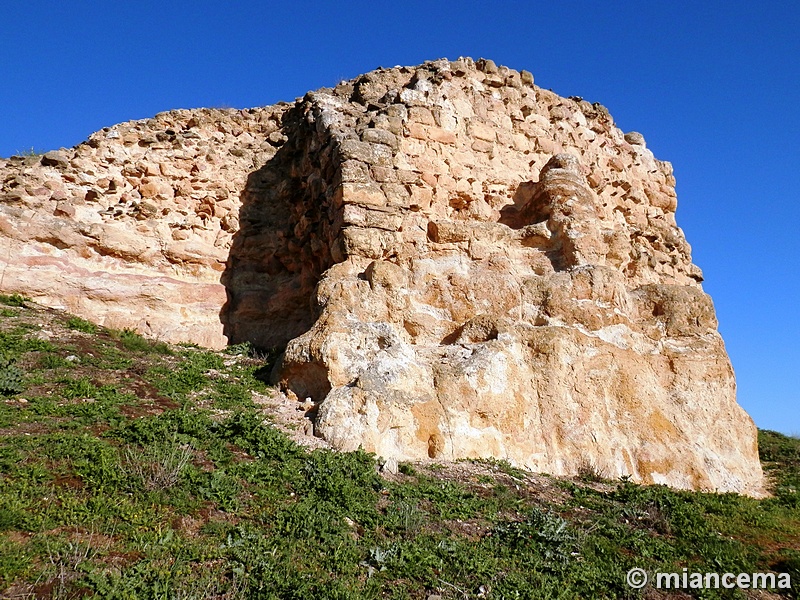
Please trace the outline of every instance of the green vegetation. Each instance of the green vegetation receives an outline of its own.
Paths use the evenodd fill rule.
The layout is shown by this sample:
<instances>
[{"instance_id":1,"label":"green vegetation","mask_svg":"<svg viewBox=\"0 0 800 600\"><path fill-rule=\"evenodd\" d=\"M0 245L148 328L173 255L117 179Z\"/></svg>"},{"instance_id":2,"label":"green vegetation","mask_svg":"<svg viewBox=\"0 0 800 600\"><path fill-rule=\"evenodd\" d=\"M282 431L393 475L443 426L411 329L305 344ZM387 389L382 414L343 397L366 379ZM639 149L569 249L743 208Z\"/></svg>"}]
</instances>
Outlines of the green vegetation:
<instances>
[{"instance_id":1,"label":"green vegetation","mask_svg":"<svg viewBox=\"0 0 800 600\"><path fill-rule=\"evenodd\" d=\"M12 356L8 356L0 355L0 394L8 396L22 392L24 388L22 371L15 365L16 358Z\"/></svg>"},{"instance_id":2,"label":"green vegetation","mask_svg":"<svg viewBox=\"0 0 800 600\"><path fill-rule=\"evenodd\" d=\"M81 318L76 316L71 316L66 321L66 326L70 329L90 334L96 333L97 329L97 326L90 322Z\"/></svg>"},{"instance_id":3,"label":"green vegetation","mask_svg":"<svg viewBox=\"0 0 800 600\"><path fill-rule=\"evenodd\" d=\"M5 295L0 294L0 303L10 306L17 307L24 307L26 302L30 300L19 294Z\"/></svg>"},{"instance_id":4,"label":"green vegetation","mask_svg":"<svg viewBox=\"0 0 800 600\"><path fill-rule=\"evenodd\" d=\"M137 352L153 352L163 354L172 354L172 351L168 344L162 342L149 340L136 332L126 328L121 331L109 330L111 337L119 341L122 347L126 350Z\"/></svg>"},{"instance_id":5,"label":"green vegetation","mask_svg":"<svg viewBox=\"0 0 800 600\"><path fill-rule=\"evenodd\" d=\"M0 543L0 597L60 598L425 599L434 594L446 598L651 598L654 590L634 591L627 587L625 573L634 566L662 572L790 572L795 586L785 597L797 597L800 563L800 440L771 432L760 432L762 460L774 483L775 495L761 501L730 494L691 493L604 479L588 466L584 475L567 481L528 473L500 460L463 461L450 465L399 465L399 474L380 476L373 455L304 449L271 423L251 392L269 393L262 381L265 363L273 359L245 345L220 353L150 341L131 331L110 331L79 319L29 306L23 300L15 304L16 314L0 318ZM746 597L737 591L694 591L698 598ZM16 385L3 384L3 371L14 368Z\"/></svg>"}]
</instances>

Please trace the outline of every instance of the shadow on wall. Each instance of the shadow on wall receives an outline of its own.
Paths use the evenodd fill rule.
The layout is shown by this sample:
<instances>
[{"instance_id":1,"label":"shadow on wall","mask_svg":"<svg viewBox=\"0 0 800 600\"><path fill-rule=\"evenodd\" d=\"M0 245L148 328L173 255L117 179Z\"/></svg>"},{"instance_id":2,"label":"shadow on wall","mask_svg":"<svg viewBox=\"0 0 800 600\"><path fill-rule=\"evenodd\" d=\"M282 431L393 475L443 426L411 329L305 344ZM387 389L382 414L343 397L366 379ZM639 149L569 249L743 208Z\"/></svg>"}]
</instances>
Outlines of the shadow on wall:
<instances>
[{"instance_id":1,"label":"shadow on wall","mask_svg":"<svg viewBox=\"0 0 800 600\"><path fill-rule=\"evenodd\" d=\"M229 344L248 342L260 350L283 350L289 341L310 329L319 314L313 304L315 288L321 276L332 264L330 249L334 236L332 210L330 206L330 183L335 175L331 146L326 146L308 116L304 102L284 113L282 126L283 142L270 160L249 176L240 197L239 230L234 234L230 253L220 282L226 287L227 300L220 312L220 320Z\"/></svg>"}]
</instances>

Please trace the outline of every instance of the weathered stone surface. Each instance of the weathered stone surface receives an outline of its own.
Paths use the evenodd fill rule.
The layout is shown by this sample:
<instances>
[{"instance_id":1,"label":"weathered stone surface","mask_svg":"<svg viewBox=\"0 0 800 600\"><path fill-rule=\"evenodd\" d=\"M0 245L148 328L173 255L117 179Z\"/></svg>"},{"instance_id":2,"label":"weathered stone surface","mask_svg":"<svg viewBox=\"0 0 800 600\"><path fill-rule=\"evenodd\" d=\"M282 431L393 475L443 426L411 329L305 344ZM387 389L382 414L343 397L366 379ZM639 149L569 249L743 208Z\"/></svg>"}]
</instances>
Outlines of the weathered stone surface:
<instances>
[{"instance_id":1,"label":"weathered stone surface","mask_svg":"<svg viewBox=\"0 0 800 600\"><path fill-rule=\"evenodd\" d=\"M0 221L3 268L0 286L3 290L21 290L36 300L115 327L131 327L149 335L173 341L191 341L218 348L226 343L219 315L227 294L220 280L238 224L239 197L251 172L274 155L275 148L264 141L271 132L279 131L281 117L288 105L246 110L183 110L160 114L152 119L121 124L93 134L86 142L74 148L50 152L36 159L12 157L0 170Z\"/></svg>"},{"instance_id":2,"label":"weathered stone surface","mask_svg":"<svg viewBox=\"0 0 800 600\"><path fill-rule=\"evenodd\" d=\"M0 233L6 259L0 286L116 327L133 327L155 336L219 346L229 340L285 349L274 375L288 394L316 403L315 433L342 449L366 448L391 460L494 456L537 471L571 475L588 466L606 475L689 488L760 493L762 482L753 423L736 403L734 376L717 329L713 306L674 215L676 200L671 164L655 160L640 134L619 131L604 106L562 97L534 86L532 74L466 58L379 70L289 103L260 109L176 111L102 130L74 149L0 162Z\"/></svg>"}]
</instances>

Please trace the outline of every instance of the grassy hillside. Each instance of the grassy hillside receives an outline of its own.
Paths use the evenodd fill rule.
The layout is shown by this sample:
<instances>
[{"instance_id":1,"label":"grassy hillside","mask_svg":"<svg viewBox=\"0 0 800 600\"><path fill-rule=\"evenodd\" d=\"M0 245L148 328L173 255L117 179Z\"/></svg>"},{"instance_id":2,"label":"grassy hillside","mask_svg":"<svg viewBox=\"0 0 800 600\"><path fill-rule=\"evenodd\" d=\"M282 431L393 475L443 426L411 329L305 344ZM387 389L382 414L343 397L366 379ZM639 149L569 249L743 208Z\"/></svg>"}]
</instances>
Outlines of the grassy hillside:
<instances>
[{"instance_id":1,"label":"grassy hillside","mask_svg":"<svg viewBox=\"0 0 800 600\"><path fill-rule=\"evenodd\" d=\"M479 461L440 465L401 465L399 474L379 474L374 456L361 452L347 454L305 449L271 423L270 411L251 394L266 394L264 360L248 356L243 347L220 353L148 341L131 332L106 330L74 317L36 307L18 296L2 296L0 320L0 598L235 598L294 599L636 598L691 597L626 586L626 572L634 566L661 572L790 572L795 588L774 596L762 592L694 591L695 597L796 597L800 584L800 440L765 431L760 434L762 460L774 483L775 496L761 501L728 494L688 493L601 479L589 470L579 479L557 479L518 470L503 462Z\"/></svg>"}]
</instances>

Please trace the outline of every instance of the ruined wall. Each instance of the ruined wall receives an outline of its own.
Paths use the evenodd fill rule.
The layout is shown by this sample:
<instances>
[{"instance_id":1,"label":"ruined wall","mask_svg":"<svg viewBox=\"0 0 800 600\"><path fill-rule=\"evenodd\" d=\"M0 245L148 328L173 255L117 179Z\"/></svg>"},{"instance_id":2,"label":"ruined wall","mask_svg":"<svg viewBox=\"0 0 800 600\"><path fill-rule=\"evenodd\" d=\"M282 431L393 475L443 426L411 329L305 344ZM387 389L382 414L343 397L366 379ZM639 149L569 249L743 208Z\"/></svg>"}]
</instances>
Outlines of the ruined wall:
<instances>
[{"instance_id":1,"label":"ruined wall","mask_svg":"<svg viewBox=\"0 0 800 600\"><path fill-rule=\"evenodd\" d=\"M671 165L654 158L640 134L619 131L605 107L579 99L565 99L534 85L531 74L468 59L379 70L284 105L246 111L178 111L104 130L76 149L0 164L0 229L8 256L1 285L115 326L130 326L167 339L189 339L211 345L248 340L265 347L286 347L274 375L289 395L312 402L316 433L341 449L364 449L400 459L498 457L537 471L572 475L588 465L607 475L690 488L760 493L762 481L754 424L736 403L734 376L689 247L675 221L676 200Z\"/></svg>"},{"instance_id":2,"label":"ruined wall","mask_svg":"<svg viewBox=\"0 0 800 600\"><path fill-rule=\"evenodd\" d=\"M559 97L534 86L530 74L463 60L379 71L311 96L338 142L342 184L334 199L341 208L342 229L332 250L336 264L324 274L315 294L319 317L310 330L289 343L278 374L287 391L315 403L317 433L343 449L364 448L382 455L408 459L495 456L537 471L572 475L588 465L607 475L693 488L759 492L761 479L753 424L736 403L734 376L716 327L713 304L700 287L701 271L691 263L690 248L674 219L676 200L671 166L654 158L640 134L620 132L603 106Z\"/></svg>"},{"instance_id":3,"label":"ruined wall","mask_svg":"<svg viewBox=\"0 0 800 600\"><path fill-rule=\"evenodd\" d=\"M251 172L268 161L287 138L280 133L281 116L290 105L244 110L182 110L163 113L151 119L120 124L95 133L82 145L36 157L15 157L0 161L0 250L3 260L0 289L22 291L40 303L61 308L113 327L131 327L149 335L172 341L191 341L218 348L226 343L219 315L227 294L219 279L226 266L233 235L239 228L240 195Z\"/></svg>"}]
</instances>

